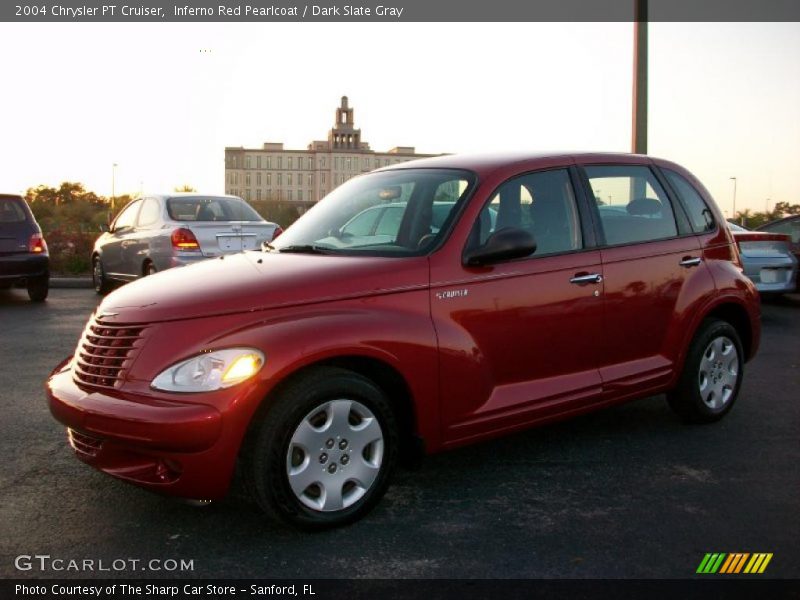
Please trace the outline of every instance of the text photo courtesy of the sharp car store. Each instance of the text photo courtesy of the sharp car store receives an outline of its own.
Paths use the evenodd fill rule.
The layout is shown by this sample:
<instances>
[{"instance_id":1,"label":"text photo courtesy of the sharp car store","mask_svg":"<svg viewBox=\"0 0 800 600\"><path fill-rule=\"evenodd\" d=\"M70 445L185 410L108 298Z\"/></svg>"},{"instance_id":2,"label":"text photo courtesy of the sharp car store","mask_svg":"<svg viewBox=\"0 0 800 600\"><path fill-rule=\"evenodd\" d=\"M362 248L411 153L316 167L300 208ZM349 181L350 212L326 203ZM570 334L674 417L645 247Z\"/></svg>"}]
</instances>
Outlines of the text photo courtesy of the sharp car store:
<instances>
[{"instance_id":1,"label":"text photo courtesy of the sharp car store","mask_svg":"<svg viewBox=\"0 0 800 600\"><path fill-rule=\"evenodd\" d=\"M77 0L19 2L0 5L0 31L6 40L23 35L28 42L4 49L1 70L6 102L11 94L33 107L29 115L4 111L5 146L18 147L17 139L40 138L26 147L24 177L0 179L0 191L31 199L35 186L76 180L97 191L99 203L147 198L147 188L168 190L186 184L184 195L196 192L241 197L262 214L263 206L278 207L279 235L297 235L281 220L288 213L292 221L349 178L420 157L412 146L381 152L363 141L351 107L358 104L364 138L369 134L374 147L391 147L391 143L419 143L420 153L430 156L520 149L524 144L499 130L524 128L533 111L548 111L552 119L535 118L550 150L560 134L547 133L545 121L566 123L596 101L598 135L588 131L566 139L591 150L648 154L648 122L652 141L665 129L657 111L686 90L667 90L653 70L648 75L648 26L714 30L720 23L773 26L775 40L788 40L780 65L795 65L792 72L771 65L776 79L800 82L800 3L786 0L387 0L387 3L332 0L313 5L292 0L145 0L128 4ZM687 533L659 551L654 539L684 525L656 523L662 504L681 504L689 514L707 514L739 501L734 497L714 508L695 487L723 476L687 466L653 466L681 434L664 431L664 446L643 437L636 451L653 458L627 466L647 470L665 489L652 504L647 492L627 489L618 479L628 477L612 467L590 488L563 478L574 476L554 456L562 437L596 436L564 451L585 482L597 461L598 446L627 442L612 421L619 416L579 422L573 429L545 429L545 442L499 441L521 451L508 453L505 468L516 463L529 469L528 442L537 453L550 453L537 472L509 487L491 465L493 450L459 450L443 454L434 474L413 462L392 487L375 523L370 517L334 528L260 524L268 519L252 502L192 509L174 500L157 498L115 482L77 462L86 488L97 497L86 503L56 467L25 468L9 457L0 500L1 598L800 598L800 553L782 540L771 546L757 535L759 515L732 524L730 537L715 527L707 547ZM54 318L37 312L64 347L91 339L98 354L84 383L110 389L106 396L118 403L113 379L126 365L121 354L127 339L157 334L146 327L115 323L116 311L98 312L83 330L97 303L91 289L62 289L52 273L50 299L32 310L60 311ZM153 402L136 414L145 422L158 409L160 389L182 392L181 385L202 380L203 390L226 390L259 369L268 368L275 355L238 347L180 359L142 393ZM292 473L311 461L326 476L345 471L351 459L346 438L319 438L320 450L308 453L301 442L281 460L288 473L286 493L292 495ZM621 133L607 135L602 114L610 92L567 83L581 78L590 54L608 52ZM104 471L157 491L160 484L179 477L179 453L160 461L151 475L120 452ZM614 217L614 196L628 192L606 178L600 190L580 170L563 168L568 185L592 190L602 211ZM348 417L351 433L367 429L381 415L381 400L371 401L369 382L355 382L362 402L353 402ZM194 433L229 426L208 405L178 404L173 418L191 420ZM557 31L550 47L564 48L566 38L575 38L576 53L526 54L522 23L546 37ZM65 454L48 414L24 415L43 428L42 446L33 455ZM743 214L727 208L730 180L710 164L706 178L726 219ZM23 309L11 296L0 298L3 357L11 350L13 311ZM465 174L448 183L456 195L450 200L437 198L433 210L467 198L482 183ZM57 507L35 498L23 502L7 488L42 484L58 497ZM439 306L453 306L476 291L456 279L435 296ZM619 516L641 502L653 528L627 531ZM779 163L770 174L770 189L751 193L754 211L780 196ZM765 328L798 308L796 296L765 306ZM382 187L385 210L412 202L405 195L405 182ZM77 454L96 452L97 439L78 430L69 429L68 441ZM312 484L296 494L309 510L326 506L326 491ZM639 429L663 419L661 403L623 414L642 419ZM302 146L329 123L326 114L334 97L338 109L328 139ZM438 480L435 515L426 514L421 488ZM363 493L358 480L344 487L339 501L356 506ZM359 452L377 466L387 445L364 442ZM789 534L799 533L800 500L782 518ZM653 195L682 193L660 174L650 184ZM331 254L310 244L283 246L282 254ZM694 431L698 454L714 455L716 441L701 441L708 429ZM29 535L35 520L52 519L50 539ZM362 360L327 364L331 381L341 376L343 367L356 369ZM602 542L590 549L582 541L592 528L606 527ZM593 554L618 556L602 568L583 568L596 560ZM193 294L216 294L217 283L198 282ZM340 245L352 220L325 239ZM723 367L709 358L710 378L725 378ZM303 422L313 438L319 414L309 413ZM24 431L33 425L4 419L4 429ZM267 136L278 135L303 150L288 150ZM73 118L66 109L76 103L92 107ZM385 130L394 118L405 130L388 129L392 136L406 136L393 142ZM111 36L138 47L134 53L111 42ZM74 278L91 286L91 266ZM780 442L797 457L797 437ZM200 229L182 229L196 247ZM390 373L381 374L389 389L400 386ZM513 529L530 528L527 540L517 539ZM445 232L454 219L425 231ZM459 62L479 56L482 61L468 68ZM51 369L63 356L41 358ZM487 483L469 482L469 473L478 473ZM137 524L112 525L136 514ZM786 127L797 138L798 117ZM83 518L82 534L68 523ZM590 504L595 493L605 503L599 508ZM754 110L769 113L772 99ZM750 131L735 120L725 127ZM511 99L517 87L528 100ZM597 27L597 38L578 39ZM526 150L542 150L540 142L530 142ZM87 407L88 419L105 417ZM240 259L223 255L233 269ZM95 231L97 223L85 223L84 232ZM75 55L71 67L59 55ZM30 402L42 402L41 386ZM412 261L426 254L415 247ZM739 187L740 209L747 191ZM63 75L75 69L70 85Z\"/></svg>"}]
</instances>

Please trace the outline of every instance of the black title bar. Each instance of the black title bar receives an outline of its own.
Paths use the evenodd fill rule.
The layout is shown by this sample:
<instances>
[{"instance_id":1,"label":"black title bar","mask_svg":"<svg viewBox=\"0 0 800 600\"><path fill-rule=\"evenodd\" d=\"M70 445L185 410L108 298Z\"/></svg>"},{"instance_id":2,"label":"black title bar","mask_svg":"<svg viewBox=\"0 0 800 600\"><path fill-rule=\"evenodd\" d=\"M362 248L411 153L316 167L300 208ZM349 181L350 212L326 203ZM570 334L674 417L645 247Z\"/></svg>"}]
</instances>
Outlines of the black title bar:
<instances>
[{"instance_id":1,"label":"black title bar","mask_svg":"<svg viewBox=\"0 0 800 600\"><path fill-rule=\"evenodd\" d=\"M346 2L317 0L311 3L300 0L177 0L134 0L129 3L119 0L98 1L94 0L13 0L0 3L0 21L16 22L279 22L300 21L323 22L510 22L529 21L552 22L622 22L634 20L634 0L351 0ZM800 0L648 0L647 20L655 22L761 22L800 21Z\"/></svg>"}]
</instances>

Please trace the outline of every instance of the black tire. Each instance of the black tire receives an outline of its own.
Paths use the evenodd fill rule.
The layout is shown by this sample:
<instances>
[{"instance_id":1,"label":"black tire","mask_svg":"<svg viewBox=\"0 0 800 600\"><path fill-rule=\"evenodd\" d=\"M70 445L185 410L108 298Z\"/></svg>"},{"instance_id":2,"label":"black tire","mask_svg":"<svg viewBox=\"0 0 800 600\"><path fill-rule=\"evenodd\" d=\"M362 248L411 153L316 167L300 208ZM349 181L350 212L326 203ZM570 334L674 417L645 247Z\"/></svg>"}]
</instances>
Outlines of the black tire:
<instances>
[{"instance_id":1,"label":"black tire","mask_svg":"<svg viewBox=\"0 0 800 600\"><path fill-rule=\"evenodd\" d=\"M29 299L34 302L42 302L46 300L49 292L49 274L46 275L28 279L27 284L27 290Z\"/></svg>"},{"instance_id":2,"label":"black tire","mask_svg":"<svg viewBox=\"0 0 800 600\"><path fill-rule=\"evenodd\" d=\"M744 374L744 352L738 332L730 323L717 319L706 319L698 329L688 351L681 376L676 387L667 394L668 404L687 423L711 423L719 420L731 410L738 396ZM731 382L731 368L735 365L736 369L735 382ZM724 355L725 350L729 353L731 349L736 351L736 356ZM712 348L712 343L721 343L716 350Z\"/></svg>"},{"instance_id":3,"label":"black tire","mask_svg":"<svg viewBox=\"0 0 800 600\"><path fill-rule=\"evenodd\" d=\"M361 518L375 506L386 491L397 462L399 442L397 421L389 401L381 389L367 378L345 369L330 367L319 367L308 371L289 383L278 392L267 410L257 418L242 451L242 477L244 484L264 511L284 522L301 529L312 530L324 529L348 524ZM290 443L297 429L313 411L341 398L352 400L368 409L377 420L383 437L382 458L374 480L362 495L350 505L334 511L315 510L304 504L289 483L288 466ZM326 467L318 463L321 457L314 447L313 457L309 452L308 467L321 468L319 478L327 477ZM327 467L341 468L340 477L345 478L345 467L339 466L339 453L334 447ZM339 490L343 492L349 484L345 483ZM357 467L355 453L352 466ZM312 484L308 489L313 490L316 484Z\"/></svg>"},{"instance_id":4,"label":"black tire","mask_svg":"<svg viewBox=\"0 0 800 600\"><path fill-rule=\"evenodd\" d=\"M102 261L99 256L95 256L92 261L92 273L93 285L95 292L99 295L105 295L110 291L111 285L106 276Z\"/></svg>"}]
</instances>

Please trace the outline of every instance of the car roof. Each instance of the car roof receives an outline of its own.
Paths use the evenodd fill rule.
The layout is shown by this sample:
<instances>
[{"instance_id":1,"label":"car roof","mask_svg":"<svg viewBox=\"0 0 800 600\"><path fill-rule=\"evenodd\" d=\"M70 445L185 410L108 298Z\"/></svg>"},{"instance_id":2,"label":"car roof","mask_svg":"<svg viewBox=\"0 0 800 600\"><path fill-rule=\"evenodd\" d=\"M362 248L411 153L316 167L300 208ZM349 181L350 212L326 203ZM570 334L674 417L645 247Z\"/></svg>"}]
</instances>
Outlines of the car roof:
<instances>
[{"instance_id":1,"label":"car roof","mask_svg":"<svg viewBox=\"0 0 800 600\"><path fill-rule=\"evenodd\" d=\"M573 159L579 162L607 162L612 163L619 162L624 163L639 162L645 164L652 160L660 160L644 155L625 153L574 151L556 151L552 152L514 152L463 154L446 155L409 161L382 168L378 171L384 171L417 168L442 168L463 169L485 174L500 168L522 163L528 163L534 169L537 161L545 162L555 158L562 158L568 161Z\"/></svg>"},{"instance_id":2,"label":"car roof","mask_svg":"<svg viewBox=\"0 0 800 600\"><path fill-rule=\"evenodd\" d=\"M800 215L790 215L785 217L768 222L761 225L755 229L760 230L766 227L781 223L787 221L798 219L800 219Z\"/></svg>"},{"instance_id":3,"label":"car roof","mask_svg":"<svg viewBox=\"0 0 800 600\"><path fill-rule=\"evenodd\" d=\"M142 194L139 198L160 198L164 199L177 198L205 198L203 199L216 198L233 199L242 200L242 198L238 196L225 194L207 194L196 192L173 192L171 193L150 193Z\"/></svg>"}]
</instances>

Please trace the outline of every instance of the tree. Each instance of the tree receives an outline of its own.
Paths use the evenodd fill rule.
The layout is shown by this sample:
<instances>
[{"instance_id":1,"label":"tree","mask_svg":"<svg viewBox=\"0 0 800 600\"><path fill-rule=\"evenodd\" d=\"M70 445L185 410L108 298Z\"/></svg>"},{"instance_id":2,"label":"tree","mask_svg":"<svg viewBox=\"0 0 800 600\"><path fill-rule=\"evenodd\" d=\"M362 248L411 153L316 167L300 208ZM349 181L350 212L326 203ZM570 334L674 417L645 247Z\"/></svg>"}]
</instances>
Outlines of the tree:
<instances>
[{"instance_id":1,"label":"tree","mask_svg":"<svg viewBox=\"0 0 800 600\"><path fill-rule=\"evenodd\" d=\"M174 190L176 192L197 192L197 190L190 185L189 184L185 184L179 187L175 187Z\"/></svg>"}]
</instances>

